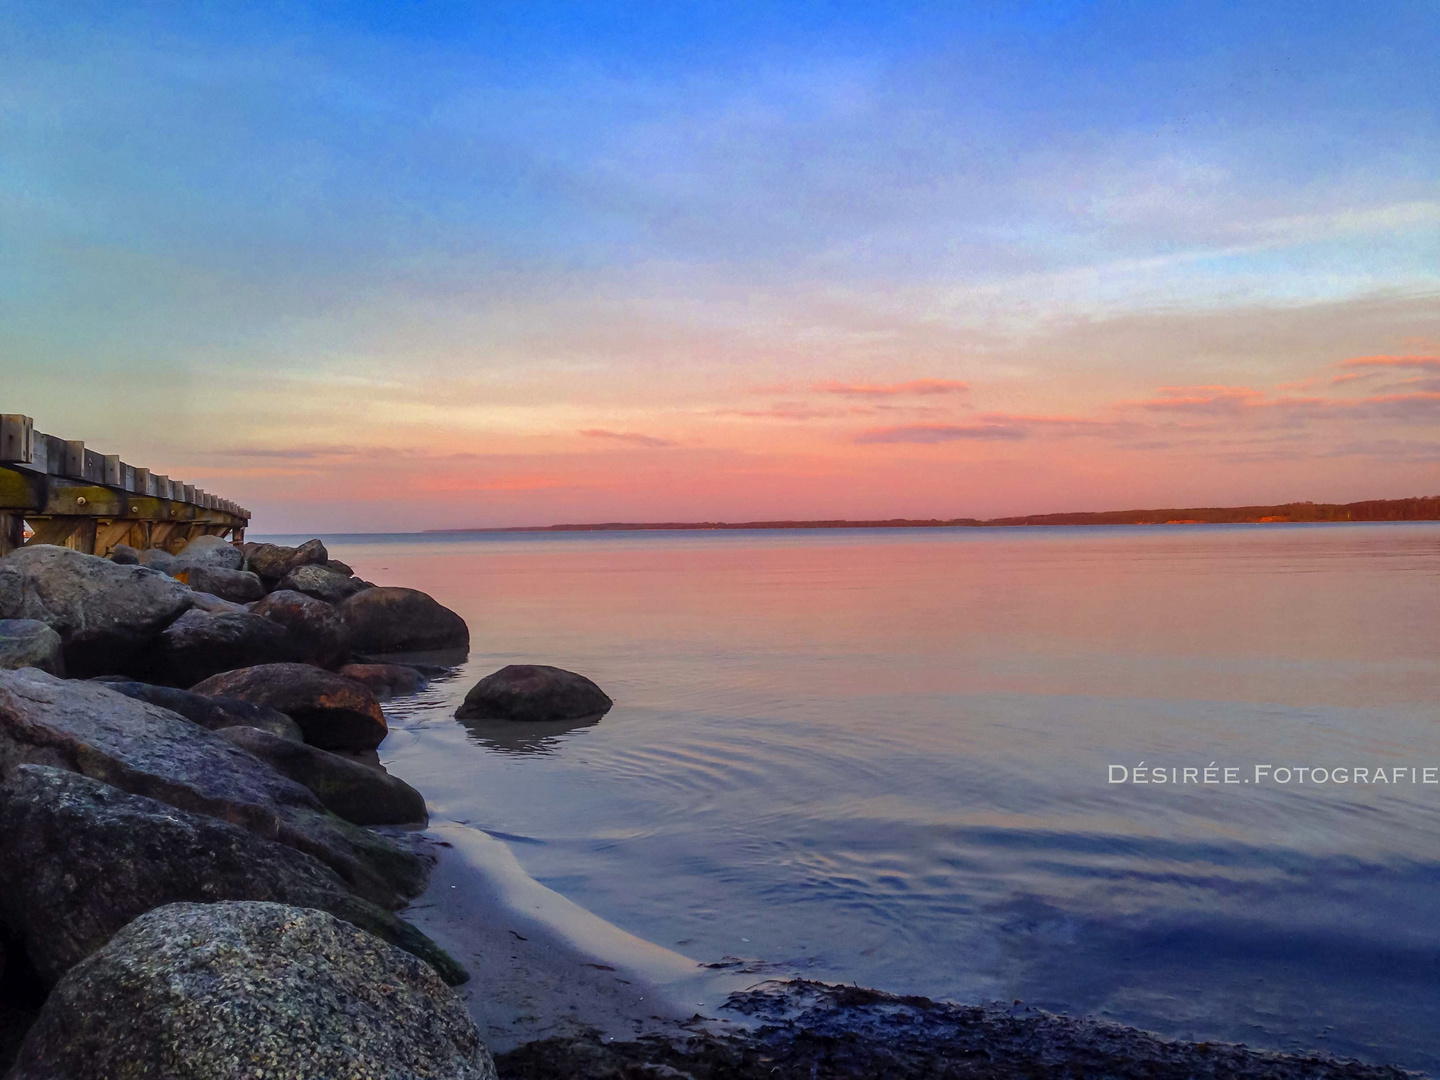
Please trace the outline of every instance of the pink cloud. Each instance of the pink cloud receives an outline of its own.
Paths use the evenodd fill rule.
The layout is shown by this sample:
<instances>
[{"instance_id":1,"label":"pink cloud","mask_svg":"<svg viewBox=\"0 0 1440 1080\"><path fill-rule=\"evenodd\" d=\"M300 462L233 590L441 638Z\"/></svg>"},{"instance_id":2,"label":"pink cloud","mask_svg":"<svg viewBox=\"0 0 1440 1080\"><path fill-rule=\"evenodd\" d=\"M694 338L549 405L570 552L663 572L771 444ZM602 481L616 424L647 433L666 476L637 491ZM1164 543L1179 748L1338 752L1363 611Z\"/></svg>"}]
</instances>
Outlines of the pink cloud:
<instances>
[{"instance_id":1,"label":"pink cloud","mask_svg":"<svg viewBox=\"0 0 1440 1080\"><path fill-rule=\"evenodd\" d=\"M579 432L582 436L592 438L609 439L646 447L667 447L675 445L672 441L639 433L620 432L603 429L584 429Z\"/></svg>"},{"instance_id":2,"label":"pink cloud","mask_svg":"<svg viewBox=\"0 0 1440 1080\"><path fill-rule=\"evenodd\" d=\"M918 379L905 382L889 384L866 384L827 382L816 384L811 388L818 392L849 396L872 397L884 397L904 395L931 395L965 393L969 391L969 385L963 381L939 379Z\"/></svg>"},{"instance_id":3,"label":"pink cloud","mask_svg":"<svg viewBox=\"0 0 1440 1080\"><path fill-rule=\"evenodd\" d=\"M988 422L973 424L914 424L870 429L855 435L854 442L865 444L883 443L888 444L929 444L960 441L1000 441L1025 439L1028 434L1024 427L1012 423Z\"/></svg>"}]
</instances>

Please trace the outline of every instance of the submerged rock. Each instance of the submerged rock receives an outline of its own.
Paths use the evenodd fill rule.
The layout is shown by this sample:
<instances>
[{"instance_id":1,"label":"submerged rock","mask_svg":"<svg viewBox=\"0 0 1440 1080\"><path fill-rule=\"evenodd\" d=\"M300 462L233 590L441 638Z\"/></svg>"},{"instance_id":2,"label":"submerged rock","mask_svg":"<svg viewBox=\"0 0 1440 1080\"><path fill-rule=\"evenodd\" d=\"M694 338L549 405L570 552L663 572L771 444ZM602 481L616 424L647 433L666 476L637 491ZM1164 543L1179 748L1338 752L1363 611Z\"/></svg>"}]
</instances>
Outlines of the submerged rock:
<instances>
[{"instance_id":1,"label":"submerged rock","mask_svg":"<svg viewBox=\"0 0 1440 1080\"><path fill-rule=\"evenodd\" d=\"M251 612L285 628L291 637L294 654L291 658L327 667L336 665L348 659L351 651L349 627L335 607L324 601L294 590L278 589L252 606Z\"/></svg>"},{"instance_id":2,"label":"submerged rock","mask_svg":"<svg viewBox=\"0 0 1440 1080\"><path fill-rule=\"evenodd\" d=\"M297 547L260 543L244 545L245 567L271 582L278 581L292 570L300 566L312 564L324 564L328 559L328 554L322 542L317 539L313 539Z\"/></svg>"},{"instance_id":3,"label":"submerged rock","mask_svg":"<svg viewBox=\"0 0 1440 1080\"><path fill-rule=\"evenodd\" d=\"M223 737L269 764L283 775L307 787L328 810L357 825L425 823L429 819L424 798L416 789L379 768L372 768L313 746L292 742L252 727L235 726L221 731Z\"/></svg>"},{"instance_id":4,"label":"submerged rock","mask_svg":"<svg viewBox=\"0 0 1440 1080\"><path fill-rule=\"evenodd\" d=\"M200 536L189 541L177 554L177 561L185 567L204 566L220 569L240 570L244 563L245 557L241 548L221 537L213 536Z\"/></svg>"},{"instance_id":5,"label":"submerged rock","mask_svg":"<svg viewBox=\"0 0 1440 1080\"><path fill-rule=\"evenodd\" d=\"M181 689L127 680L111 679L104 682L108 688L132 698L149 702L175 713L211 731L240 726L255 728L293 742L303 742L303 733L291 718L277 710L236 699L209 697Z\"/></svg>"},{"instance_id":6,"label":"submerged rock","mask_svg":"<svg viewBox=\"0 0 1440 1080\"><path fill-rule=\"evenodd\" d=\"M339 674L363 683L381 700L416 693L425 688L430 680L420 669L406 665L375 663L347 664L339 670Z\"/></svg>"},{"instance_id":7,"label":"submerged rock","mask_svg":"<svg viewBox=\"0 0 1440 1080\"><path fill-rule=\"evenodd\" d=\"M570 671L546 665L509 665L477 682L456 712L457 718L550 722L576 720L603 715L613 706L612 700L590 679Z\"/></svg>"},{"instance_id":8,"label":"submerged rock","mask_svg":"<svg viewBox=\"0 0 1440 1080\"><path fill-rule=\"evenodd\" d=\"M277 589L296 591L330 603L338 603L366 588L365 584L352 576L338 573L330 569L329 564L309 564L292 569L278 584Z\"/></svg>"},{"instance_id":9,"label":"submerged rock","mask_svg":"<svg viewBox=\"0 0 1440 1080\"><path fill-rule=\"evenodd\" d=\"M22 548L0 559L0 619L34 619L50 626L62 639L67 671L78 676L120 671L165 628L192 605L191 590L169 577L144 567L117 564L108 560L50 544Z\"/></svg>"},{"instance_id":10,"label":"submerged rock","mask_svg":"<svg viewBox=\"0 0 1440 1080\"><path fill-rule=\"evenodd\" d=\"M277 1080L328 1078L445 1078L449 1080L495 1080L495 1069L463 1001L421 961L324 912L273 903L230 902L213 904L172 904L143 915L116 934L106 946L70 970L55 988L24 1043L11 1080L154 1077L158 1080L225 1080L244 1075Z\"/></svg>"},{"instance_id":11,"label":"submerged rock","mask_svg":"<svg viewBox=\"0 0 1440 1080\"><path fill-rule=\"evenodd\" d=\"M234 698L277 709L293 718L305 734L305 741L326 750L367 750L376 748L388 733L385 718L375 697L363 684L310 665L294 663L272 663L231 671L208 678L192 687L193 692L203 695Z\"/></svg>"},{"instance_id":12,"label":"submerged rock","mask_svg":"<svg viewBox=\"0 0 1440 1080\"><path fill-rule=\"evenodd\" d=\"M355 827L325 810L311 792L223 738L163 708L118 693L103 684L60 680L34 669L0 673L0 782L22 763L52 765L95 778L129 793L149 796L176 807L228 821L311 854L329 866L365 898L392 910L423 890L430 866L424 858L374 833Z\"/></svg>"},{"instance_id":13,"label":"submerged rock","mask_svg":"<svg viewBox=\"0 0 1440 1080\"><path fill-rule=\"evenodd\" d=\"M43 622L31 619L0 619L0 669L14 669L26 667L35 667L58 676L64 676L63 643L59 635Z\"/></svg>"},{"instance_id":14,"label":"submerged rock","mask_svg":"<svg viewBox=\"0 0 1440 1080\"><path fill-rule=\"evenodd\" d=\"M427 960L448 982L464 981L458 965L424 935L389 912L353 896L334 872L309 855L216 819L187 812L60 769L27 764L17 768L0 790L0 863L11 870L7 886L0 894L0 919L12 940L19 940L43 982L52 986L69 968L104 945L114 933L143 913L170 903L236 900L274 901L325 910Z\"/></svg>"},{"instance_id":15,"label":"submerged rock","mask_svg":"<svg viewBox=\"0 0 1440 1080\"><path fill-rule=\"evenodd\" d=\"M181 686L190 686L218 673L256 665L296 660L295 644L286 629L267 619L249 612L216 614L191 609L162 631L139 665L155 681Z\"/></svg>"},{"instance_id":16,"label":"submerged rock","mask_svg":"<svg viewBox=\"0 0 1440 1080\"><path fill-rule=\"evenodd\" d=\"M376 586L360 592L341 603L339 609L350 628L353 647L359 652L369 654L420 652L469 648L469 631L463 619L425 593L409 589Z\"/></svg>"},{"instance_id":17,"label":"submerged rock","mask_svg":"<svg viewBox=\"0 0 1440 1080\"><path fill-rule=\"evenodd\" d=\"M176 579L198 592L208 593L233 602L246 603L255 601L266 595L266 589L259 576L251 572L208 565L181 566L177 565L173 574Z\"/></svg>"}]
</instances>

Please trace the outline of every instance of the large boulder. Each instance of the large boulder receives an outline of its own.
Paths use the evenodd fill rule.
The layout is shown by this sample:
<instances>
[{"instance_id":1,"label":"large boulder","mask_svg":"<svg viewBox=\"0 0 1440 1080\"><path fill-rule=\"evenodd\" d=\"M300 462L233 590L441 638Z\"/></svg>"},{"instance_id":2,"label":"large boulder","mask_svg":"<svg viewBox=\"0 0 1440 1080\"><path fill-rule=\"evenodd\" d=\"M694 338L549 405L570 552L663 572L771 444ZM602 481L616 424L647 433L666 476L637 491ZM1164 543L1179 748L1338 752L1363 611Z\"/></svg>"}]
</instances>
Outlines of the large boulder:
<instances>
[{"instance_id":1,"label":"large boulder","mask_svg":"<svg viewBox=\"0 0 1440 1080\"><path fill-rule=\"evenodd\" d=\"M33 668L0 673L0 782L22 763L51 765L98 779L129 793L145 795L182 809L220 818L313 855L337 872L357 893L385 907L394 909L422 890L429 873L425 858L375 833L353 826L325 810L310 790L278 774L273 768L217 735L168 710L116 692L101 683L59 680Z\"/></svg>"},{"instance_id":2,"label":"large boulder","mask_svg":"<svg viewBox=\"0 0 1440 1080\"><path fill-rule=\"evenodd\" d=\"M428 817L424 796L414 788L379 768L370 767L313 746L292 742L252 727L235 726L221 731L223 737L269 764L283 775L307 787L327 809L344 819L358 825L375 825L427 823Z\"/></svg>"},{"instance_id":3,"label":"large boulder","mask_svg":"<svg viewBox=\"0 0 1440 1080\"><path fill-rule=\"evenodd\" d=\"M292 658L327 667L336 665L348 659L351 651L349 627L335 607L324 601L297 591L281 589L270 594L251 607L251 612L285 628L291 637L294 654Z\"/></svg>"},{"instance_id":4,"label":"large boulder","mask_svg":"<svg viewBox=\"0 0 1440 1080\"><path fill-rule=\"evenodd\" d=\"M244 544L243 549L245 557L245 567L271 582L278 581L296 567L312 564L324 564L328 559L328 554L322 542L317 539L313 539L297 547L262 543Z\"/></svg>"},{"instance_id":5,"label":"large boulder","mask_svg":"<svg viewBox=\"0 0 1440 1080\"><path fill-rule=\"evenodd\" d=\"M177 562L176 556L166 550L158 548L141 549L136 552L136 560L138 564L157 570L168 575L174 570Z\"/></svg>"},{"instance_id":6,"label":"large boulder","mask_svg":"<svg viewBox=\"0 0 1440 1080\"><path fill-rule=\"evenodd\" d=\"M273 621L250 612L215 614L191 609L163 631L138 665L157 682L180 686L190 686L220 672L257 665L291 661L298 657L290 632Z\"/></svg>"},{"instance_id":7,"label":"large boulder","mask_svg":"<svg viewBox=\"0 0 1440 1080\"><path fill-rule=\"evenodd\" d=\"M351 630L352 645L358 652L376 655L461 649L469 647L469 632L463 618L424 593L416 590L388 587L376 587L354 594L338 607Z\"/></svg>"},{"instance_id":8,"label":"large boulder","mask_svg":"<svg viewBox=\"0 0 1440 1080\"><path fill-rule=\"evenodd\" d=\"M247 603L255 601L266 595L266 588L260 577L252 572L204 564L192 565L176 565L173 575L176 579L198 592L208 593L236 603Z\"/></svg>"},{"instance_id":9,"label":"large boulder","mask_svg":"<svg viewBox=\"0 0 1440 1080\"><path fill-rule=\"evenodd\" d=\"M278 584L277 589L296 591L330 603L338 603L367 588L364 582L350 575L343 575L331 570L328 565L308 564L292 569Z\"/></svg>"},{"instance_id":10,"label":"large boulder","mask_svg":"<svg viewBox=\"0 0 1440 1080\"><path fill-rule=\"evenodd\" d=\"M277 710L235 699L208 697L178 688L154 685L130 680L110 679L104 683L108 688L132 698L142 700L169 710L209 730L216 731L238 726L255 728L293 742L303 742L303 732L291 718Z\"/></svg>"},{"instance_id":11,"label":"large boulder","mask_svg":"<svg viewBox=\"0 0 1440 1080\"><path fill-rule=\"evenodd\" d=\"M25 667L35 667L58 676L64 676L63 642L59 635L45 623L31 619L0 619L0 669L15 669Z\"/></svg>"},{"instance_id":12,"label":"large boulder","mask_svg":"<svg viewBox=\"0 0 1440 1080\"><path fill-rule=\"evenodd\" d=\"M380 700L417 693L428 685L429 680L425 673L414 667L406 665L375 663L347 664L339 670L339 674L365 684Z\"/></svg>"},{"instance_id":13,"label":"large boulder","mask_svg":"<svg viewBox=\"0 0 1440 1080\"><path fill-rule=\"evenodd\" d=\"M509 665L477 682L455 714L459 719L549 722L575 720L603 715L613 706L612 700L590 679L570 671L546 665Z\"/></svg>"},{"instance_id":14,"label":"large boulder","mask_svg":"<svg viewBox=\"0 0 1440 1080\"><path fill-rule=\"evenodd\" d=\"M177 562L185 566L206 566L219 569L240 570L246 558L240 547L220 537L214 536L202 536L190 540L177 555Z\"/></svg>"},{"instance_id":15,"label":"large boulder","mask_svg":"<svg viewBox=\"0 0 1440 1080\"><path fill-rule=\"evenodd\" d=\"M145 914L117 933L106 946L70 970L54 989L24 1043L10 1080L55 1080L59 1077L174 1080L230 1080L236 1077L264 1077L268 1080L313 1080L320 1077L494 1080L497 1073L463 1001L426 964L323 911L272 903L230 902L213 904L172 904Z\"/></svg>"},{"instance_id":16,"label":"large boulder","mask_svg":"<svg viewBox=\"0 0 1440 1080\"><path fill-rule=\"evenodd\" d=\"M385 718L375 697L363 684L311 665L292 663L273 663L231 671L207 679L190 688L197 694L235 698L276 709L292 717L304 732L306 742L328 750L370 750L378 746L388 732Z\"/></svg>"},{"instance_id":17,"label":"large boulder","mask_svg":"<svg viewBox=\"0 0 1440 1080\"><path fill-rule=\"evenodd\" d=\"M0 919L11 940L19 940L45 985L53 985L66 970L95 951L134 918L169 903L238 900L273 901L326 910L430 961L448 982L464 981L458 965L419 931L384 910L352 895L334 872L313 857L220 820L183 811L143 796L130 795L87 777L46 766L23 765L0 788L0 863L9 869L6 888L0 891Z\"/></svg>"},{"instance_id":18,"label":"large boulder","mask_svg":"<svg viewBox=\"0 0 1440 1080\"><path fill-rule=\"evenodd\" d=\"M34 619L49 625L62 639L67 670L76 677L119 671L192 604L191 590L170 577L145 567L125 565L58 546L38 545L19 549L0 560L0 619Z\"/></svg>"}]
</instances>

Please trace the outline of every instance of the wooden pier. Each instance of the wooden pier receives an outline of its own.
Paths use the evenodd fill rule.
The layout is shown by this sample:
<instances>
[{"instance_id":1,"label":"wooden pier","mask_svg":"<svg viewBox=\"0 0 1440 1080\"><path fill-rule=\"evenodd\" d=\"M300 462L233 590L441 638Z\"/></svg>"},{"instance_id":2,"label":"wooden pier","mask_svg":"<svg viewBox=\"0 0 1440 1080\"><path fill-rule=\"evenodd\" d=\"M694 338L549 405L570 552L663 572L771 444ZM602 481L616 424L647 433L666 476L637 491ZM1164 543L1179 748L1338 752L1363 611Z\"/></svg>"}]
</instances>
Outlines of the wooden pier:
<instances>
[{"instance_id":1,"label":"wooden pier","mask_svg":"<svg viewBox=\"0 0 1440 1080\"><path fill-rule=\"evenodd\" d=\"M202 535L228 536L241 541L251 515L247 509L189 485L125 463L116 455L105 455L89 449L82 443L34 431L32 418L17 414L0 414L0 557L25 544L61 544L90 554L107 555L119 544L176 551L188 541ZM26 525L34 533L26 538Z\"/></svg>"}]
</instances>

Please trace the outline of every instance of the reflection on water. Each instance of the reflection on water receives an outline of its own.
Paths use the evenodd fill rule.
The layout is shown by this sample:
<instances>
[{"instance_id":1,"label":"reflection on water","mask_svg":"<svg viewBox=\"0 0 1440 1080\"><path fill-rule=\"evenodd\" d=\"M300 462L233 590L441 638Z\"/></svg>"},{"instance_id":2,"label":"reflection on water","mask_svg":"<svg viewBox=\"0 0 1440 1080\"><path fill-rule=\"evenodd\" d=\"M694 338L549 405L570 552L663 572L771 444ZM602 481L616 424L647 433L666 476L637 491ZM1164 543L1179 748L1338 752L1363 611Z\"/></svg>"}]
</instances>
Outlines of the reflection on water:
<instances>
[{"instance_id":1,"label":"reflection on water","mask_svg":"<svg viewBox=\"0 0 1440 1080\"><path fill-rule=\"evenodd\" d=\"M562 746L563 736L595 726L603 718L600 714L588 718L543 722L527 722L500 720L470 719L457 720L467 729L472 740L480 746L503 753L524 754L542 754L554 752Z\"/></svg>"},{"instance_id":2,"label":"reflection on water","mask_svg":"<svg viewBox=\"0 0 1440 1080\"><path fill-rule=\"evenodd\" d=\"M382 758L430 798L434 815L528 840L511 846L532 875L626 929L709 961L733 954L821 977L963 1000L1009 998L1189 1036L1393 1059L1416 1068L1440 1068L1440 919L1440 785L1110 785L1108 767L1440 766L1440 525L451 536L386 540L327 538L333 552L373 581L427 589L468 619L473 656L457 677L396 708ZM469 685L502 665L551 662L594 678L617 702L602 724L561 732L474 732L452 718Z\"/></svg>"}]
</instances>

